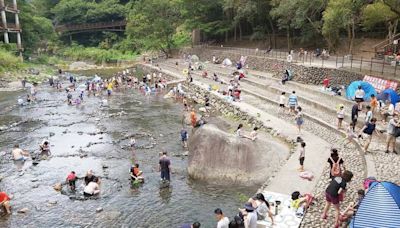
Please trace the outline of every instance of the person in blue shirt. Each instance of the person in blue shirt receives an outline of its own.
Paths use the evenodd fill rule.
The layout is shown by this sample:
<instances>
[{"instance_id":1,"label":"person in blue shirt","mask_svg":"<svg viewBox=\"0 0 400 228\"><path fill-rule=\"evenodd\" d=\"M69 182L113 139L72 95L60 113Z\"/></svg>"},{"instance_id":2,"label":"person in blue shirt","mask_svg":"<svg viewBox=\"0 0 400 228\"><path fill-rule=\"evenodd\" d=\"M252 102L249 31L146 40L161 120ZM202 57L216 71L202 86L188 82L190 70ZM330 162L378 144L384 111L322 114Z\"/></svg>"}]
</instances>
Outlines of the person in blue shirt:
<instances>
[{"instance_id":1,"label":"person in blue shirt","mask_svg":"<svg viewBox=\"0 0 400 228\"><path fill-rule=\"evenodd\" d=\"M298 105L298 99L295 91L294 90L290 96L289 96L288 100L288 104L290 113L295 113L296 106Z\"/></svg>"},{"instance_id":2,"label":"person in blue shirt","mask_svg":"<svg viewBox=\"0 0 400 228\"><path fill-rule=\"evenodd\" d=\"M376 132L377 134L381 134L380 133L376 128L376 123L377 119L375 118L373 118L369 121L371 122L366 123L364 126L361 130L360 135L363 134L366 136L366 141L364 145L364 152L366 153L371 142L373 133Z\"/></svg>"},{"instance_id":3,"label":"person in blue shirt","mask_svg":"<svg viewBox=\"0 0 400 228\"><path fill-rule=\"evenodd\" d=\"M182 144L184 148L188 148L187 147L188 133L186 129L183 128L180 133L181 137Z\"/></svg>"},{"instance_id":4,"label":"person in blue shirt","mask_svg":"<svg viewBox=\"0 0 400 228\"><path fill-rule=\"evenodd\" d=\"M192 224L185 224L180 227L182 228L200 228L201 224L199 222L195 222Z\"/></svg>"}]
</instances>

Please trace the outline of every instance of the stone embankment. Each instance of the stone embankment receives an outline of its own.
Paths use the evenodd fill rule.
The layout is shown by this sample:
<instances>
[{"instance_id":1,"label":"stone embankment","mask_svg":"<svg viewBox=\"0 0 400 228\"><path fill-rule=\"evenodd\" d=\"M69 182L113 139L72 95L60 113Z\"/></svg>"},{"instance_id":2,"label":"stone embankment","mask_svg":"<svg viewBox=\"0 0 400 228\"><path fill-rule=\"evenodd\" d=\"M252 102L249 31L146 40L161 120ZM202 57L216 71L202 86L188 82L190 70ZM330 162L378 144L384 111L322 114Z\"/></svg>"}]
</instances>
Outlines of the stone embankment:
<instances>
[{"instance_id":1,"label":"stone embankment","mask_svg":"<svg viewBox=\"0 0 400 228\"><path fill-rule=\"evenodd\" d=\"M347 85L354 81L363 79L364 75L360 73L350 72L345 70L324 68L311 66L306 66L281 60L266 57L256 56L248 56L247 61L250 70L267 71L273 73L273 77L281 78L283 73L286 69L290 69L294 75L294 80L307 84L316 84L314 85L322 84L323 79L329 76L331 79L331 84L336 85ZM222 60L228 58L234 62L240 59L241 55L237 53L233 52L203 48L195 48L186 50L187 53L198 55L203 61L207 60L211 61L211 56L215 56Z\"/></svg>"},{"instance_id":2,"label":"stone embankment","mask_svg":"<svg viewBox=\"0 0 400 228\"><path fill-rule=\"evenodd\" d=\"M319 124L312 121L306 121L303 127L305 130L314 134L330 143L334 147L339 147L341 154L346 163L346 167L355 173L354 182L350 183L349 192L355 193L360 187L361 182L366 176L365 160L363 159L362 155L359 151L359 146L351 145L347 148L340 148L343 141L342 135L333 129L327 126L322 126ZM318 203L309 210L304 219L302 225L304 227L328 227L333 226L333 220L331 219L327 222L323 221L320 217L324 204L324 191L329 182L329 175L328 177L329 169L326 165L314 188L313 193L318 201ZM252 106L260 108L264 112L277 117L282 118L290 123L294 123L292 117L278 112L275 103L277 101L269 100L266 98L262 99L248 94L243 94L245 102ZM164 73L171 73L172 70L177 75L181 75L181 71L176 69L172 66L167 67L164 65L162 66ZM355 200L355 194L349 194L342 205L343 209L351 202ZM326 152L327 148L321 148L321 152L322 156L317 159L327 160L329 155ZM195 77L195 79L214 86L216 83L210 80L204 79L200 77ZM268 183L259 190L262 191L268 188ZM302 187L300 183L299 188Z\"/></svg>"}]
</instances>

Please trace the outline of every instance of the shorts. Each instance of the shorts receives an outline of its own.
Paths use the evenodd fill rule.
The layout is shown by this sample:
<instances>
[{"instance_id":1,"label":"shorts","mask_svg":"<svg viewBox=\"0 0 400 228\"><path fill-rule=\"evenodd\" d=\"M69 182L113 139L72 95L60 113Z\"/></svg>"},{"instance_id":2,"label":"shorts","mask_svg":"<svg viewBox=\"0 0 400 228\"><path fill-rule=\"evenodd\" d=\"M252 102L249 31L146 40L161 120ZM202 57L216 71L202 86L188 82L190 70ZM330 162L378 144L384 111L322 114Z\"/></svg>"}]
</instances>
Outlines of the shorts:
<instances>
[{"instance_id":1,"label":"shorts","mask_svg":"<svg viewBox=\"0 0 400 228\"><path fill-rule=\"evenodd\" d=\"M92 194L84 192L84 196L87 197L91 197L95 195L93 194Z\"/></svg>"},{"instance_id":2,"label":"shorts","mask_svg":"<svg viewBox=\"0 0 400 228\"><path fill-rule=\"evenodd\" d=\"M295 108L296 106L291 105L289 106L290 110L295 110Z\"/></svg>"},{"instance_id":3,"label":"shorts","mask_svg":"<svg viewBox=\"0 0 400 228\"><path fill-rule=\"evenodd\" d=\"M355 98L355 101L358 102L363 102L365 100L362 98Z\"/></svg>"},{"instance_id":4,"label":"shorts","mask_svg":"<svg viewBox=\"0 0 400 228\"><path fill-rule=\"evenodd\" d=\"M343 121L344 118L340 118L338 117L339 122L340 121Z\"/></svg>"},{"instance_id":5,"label":"shorts","mask_svg":"<svg viewBox=\"0 0 400 228\"><path fill-rule=\"evenodd\" d=\"M301 118L297 118L299 119L296 119L296 123L299 127L300 126L304 123L304 120Z\"/></svg>"},{"instance_id":6,"label":"shorts","mask_svg":"<svg viewBox=\"0 0 400 228\"><path fill-rule=\"evenodd\" d=\"M187 137L181 137L181 141L184 142L188 141L187 140Z\"/></svg>"},{"instance_id":7,"label":"shorts","mask_svg":"<svg viewBox=\"0 0 400 228\"><path fill-rule=\"evenodd\" d=\"M161 170L161 179L165 180L170 181L170 174L169 170Z\"/></svg>"},{"instance_id":8,"label":"shorts","mask_svg":"<svg viewBox=\"0 0 400 228\"><path fill-rule=\"evenodd\" d=\"M394 142L396 139L396 138L393 134L389 134L388 132L386 139L386 143Z\"/></svg>"},{"instance_id":9,"label":"shorts","mask_svg":"<svg viewBox=\"0 0 400 228\"><path fill-rule=\"evenodd\" d=\"M335 205L339 204L339 196L335 197L331 196L329 193L325 192L326 200L326 201L331 203Z\"/></svg>"},{"instance_id":10,"label":"shorts","mask_svg":"<svg viewBox=\"0 0 400 228\"><path fill-rule=\"evenodd\" d=\"M283 104L279 104L279 108L280 107L284 108L286 106Z\"/></svg>"},{"instance_id":11,"label":"shorts","mask_svg":"<svg viewBox=\"0 0 400 228\"><path fill-rule=\"evenodd\" d=\"M73 187L71 186L75 187L75 182L77 181L73 180L68 180L68 181L69 186Z\"/></svg>"},{"instance_id":12,"label":"shorts","mask_svg":"<svg viewBox=\"0 0 400 228\"><path fill-rule=\"evenodd\" d=\"M301 166L303 166L305 158L306 157L300 157L299 160Z\"/></svg>"}]
</instances>

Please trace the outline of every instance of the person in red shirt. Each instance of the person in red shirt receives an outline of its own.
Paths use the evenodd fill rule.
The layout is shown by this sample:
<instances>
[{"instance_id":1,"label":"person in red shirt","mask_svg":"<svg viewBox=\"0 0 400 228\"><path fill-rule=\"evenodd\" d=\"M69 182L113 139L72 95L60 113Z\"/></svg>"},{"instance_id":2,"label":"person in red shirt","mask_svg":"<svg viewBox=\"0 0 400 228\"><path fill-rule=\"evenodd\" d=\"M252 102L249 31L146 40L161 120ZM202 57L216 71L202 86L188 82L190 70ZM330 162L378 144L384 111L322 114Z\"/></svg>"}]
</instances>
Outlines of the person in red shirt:
<instances>
[{"instance_id":1,"label":"person in red shirt","mask_svg":"<svg viewBox=\"0 0 400 228\"><path fill-rule=\"evenodd\" d=\"M329 86L330 81L329 77L328 77L324 79L323 82L324 90L328 90L327 89Z\"/></svg>"},{"instance_id":2,"label":"person in red shirt","mask_svg":"<svg viewBox=\"0 0 400 228\"><path fill-rule=\"evenodd\" d=\"M77 178L75 173L76 172L72 171L71 172L67 177L66 182L69 184L71 191L75 191L76 187L75 183Z\"/></svg>"},{"instance_id":3,"label":"person in red shirt","mask_svg":"<svg viewBox=\"0 0 400 228\"><path fill-rule=\"evenodd\" d=\"M11 214L10 197L4 192L0 192L0 206L2 206L6 209L7 213L7 214Z\"/></svg>"},{"instance_id":4,"label":"person in red shirt","mask_svg":"<svg viewBox=\"0 0 400 228\"><path fill-rule=\"evenodd\" d=\"M132 181L139 180L137 181L142 182L144 181L144 177L142 176L142 172L139 168L139 164L136 163L133 167L132 165L131 172L131 177Z\"/></svg>"}]
</instances>

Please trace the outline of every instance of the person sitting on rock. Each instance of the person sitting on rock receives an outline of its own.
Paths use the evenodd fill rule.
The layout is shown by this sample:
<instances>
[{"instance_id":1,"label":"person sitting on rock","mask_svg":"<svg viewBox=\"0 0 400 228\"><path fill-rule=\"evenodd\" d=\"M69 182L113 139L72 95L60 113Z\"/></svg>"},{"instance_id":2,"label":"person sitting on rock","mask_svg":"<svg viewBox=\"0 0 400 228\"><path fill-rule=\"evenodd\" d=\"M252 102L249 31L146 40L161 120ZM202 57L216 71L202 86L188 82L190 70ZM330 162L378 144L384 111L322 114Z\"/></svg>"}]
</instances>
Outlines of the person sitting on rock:
<instances>
[{"instance_id":1,"label":"person sitting on rock","mask_svg":"<svg viewBox=\"0 0 400 228\"><path fill-rule=\"evenodd\" d=\"M142 176L143 172L139 169L139 165L137 162L135 165L131 167L130 171L131 175L130 173L131 179L133 181L137 181L142 182L144 181L144 177Z\"/></svg>"},{"instance_id":2,"label":"person sitting on rock","mask_svg":"<svg viewBox=\"0 0 400 228\"><path fill-rule=\"evenodd\" d=\"M85 186L84 191L84 196L89 197L96 195L100 193L99 179L96 176L89 184Z\"/></svg>"},{"instance_id":3,"label":"person sitting on rock","mask_svg":"<svg viewBox=\"0 0 400 228\"><path fill-rule=\"evenodd\" d=\"M11 209L10 202L11 198L4 192L0 192L0 206L3 206L5 209L7 213L7 214L11 214Z\"/></svg>"},{"instance_id":4,"label":"person sitting on rock","mask_svg":"<svg viewBox=\"0 0 400 228\"><path fill-rule=\"evenodd\" d=\"M88 170L86 175L84 179L85 185L87 185L91 182L94 181L95 178L97 178L94 174L93 176L93 172L92 170Z\"/></svg>"},{"instance_id":5,"label":"person sitting on rock","mask_svg":"<svg viewBox=\"0 0 400 228\"><path fill-rule=\"evenodd\" d=\"M49 156L51 155L50 148L50 143L49 141L45 139L45 141L44 139L40 145L39 144L40 150L40 155L43 156Z\"/></svg>"}]
</instances>

